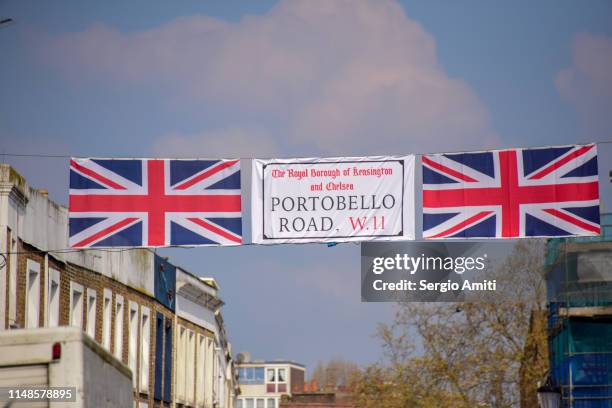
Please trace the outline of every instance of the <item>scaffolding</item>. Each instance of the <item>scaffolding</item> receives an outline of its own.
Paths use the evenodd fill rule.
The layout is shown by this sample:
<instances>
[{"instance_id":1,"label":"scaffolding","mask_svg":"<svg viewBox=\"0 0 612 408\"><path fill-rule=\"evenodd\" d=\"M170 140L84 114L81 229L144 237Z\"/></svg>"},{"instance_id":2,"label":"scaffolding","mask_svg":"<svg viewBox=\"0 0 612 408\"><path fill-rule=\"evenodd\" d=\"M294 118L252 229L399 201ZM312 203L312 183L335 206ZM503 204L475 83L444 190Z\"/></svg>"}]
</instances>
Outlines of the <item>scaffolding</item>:
<instances>
[{"instance_id":1,"label":"scaffolding","mask_svg":"<svg viewBox=\"0 0 612 408\"><path fill-rule=\"evenodd\" d=\"M562 389L562 406L566 408L612 408L612 214L603 214L601 220L602 234L596 237L549 240L545 262L547 275L548 324L550 359L550 371L553 381Z\"/></svg>"}]
</instances>

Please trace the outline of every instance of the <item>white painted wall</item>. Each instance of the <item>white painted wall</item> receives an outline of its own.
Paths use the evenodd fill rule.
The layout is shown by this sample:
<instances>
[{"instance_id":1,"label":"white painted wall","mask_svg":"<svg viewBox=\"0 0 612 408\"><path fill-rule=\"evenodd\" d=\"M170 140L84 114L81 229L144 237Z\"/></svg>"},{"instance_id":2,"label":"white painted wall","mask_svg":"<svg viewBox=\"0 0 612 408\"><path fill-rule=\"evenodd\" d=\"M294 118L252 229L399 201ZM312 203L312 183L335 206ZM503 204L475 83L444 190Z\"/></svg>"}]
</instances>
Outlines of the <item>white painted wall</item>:
<instances>
[{"instance_id":1,"label":"white painted wall","mask_svg":"<svg viewBox=\"0 0 612 408\"><path fill-rule=\"evenodd\" d=\"M25 364L48 364L49 387L77 387L76 402L66 403L72 407L130 407L134 403L129 369L77 328L62 327L25 330L11 330L0 333L0 366L21 366ZM52 345L57 342L61 342L61 359L52 361Z\"/></svg>"},{"instance_id":2,"label":"white painted wall","mask_svg":"<svg viewBox=\"0 0 612 408\"><path fill-rule=\"evenodd\" d=\"M218 332L215 320L214 312L178 294L176 298L176 311L179 317L183 318L209 330L215 333L215 337L217 337Z\"/></svg>"}]
</instances>

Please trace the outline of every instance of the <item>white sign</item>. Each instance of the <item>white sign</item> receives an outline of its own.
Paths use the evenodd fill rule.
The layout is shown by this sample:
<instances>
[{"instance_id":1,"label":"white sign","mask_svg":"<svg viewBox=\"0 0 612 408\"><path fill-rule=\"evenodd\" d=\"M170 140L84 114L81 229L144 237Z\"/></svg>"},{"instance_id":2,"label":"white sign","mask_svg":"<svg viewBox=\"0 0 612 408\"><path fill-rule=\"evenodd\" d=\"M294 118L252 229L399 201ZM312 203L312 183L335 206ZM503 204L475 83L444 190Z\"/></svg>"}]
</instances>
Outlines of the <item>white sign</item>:
<instances>
[{"instance_id":1,"label":"white sign","mask_svg":"<svg viewBox=\"0 0 612 408\"><path fill-rule=\"evenodd\" d=\"M252 235L254 243L268 244L276 243L330 242L384 240L414 240L414 155L394 157L329 158L253 160L252 187Z\"/></svg>"}]
</instances>

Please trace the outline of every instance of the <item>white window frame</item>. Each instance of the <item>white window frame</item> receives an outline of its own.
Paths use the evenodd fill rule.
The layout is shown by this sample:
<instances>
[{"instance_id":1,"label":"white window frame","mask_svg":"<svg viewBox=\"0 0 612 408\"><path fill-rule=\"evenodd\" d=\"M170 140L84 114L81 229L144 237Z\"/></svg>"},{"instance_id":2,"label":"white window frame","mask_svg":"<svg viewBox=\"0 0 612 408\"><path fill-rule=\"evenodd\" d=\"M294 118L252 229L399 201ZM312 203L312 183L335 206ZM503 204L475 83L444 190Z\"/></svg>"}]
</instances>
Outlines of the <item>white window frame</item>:
<instances>
[{"instance_id":1,"label":"white window frame","mask_svg":"<svg viewBox=\"0 0 612 408\"><path fill-rule=\"evenodd\" d=\"M274 393L279 393L279 385L285 385L286 391L284 392L289 392L290 387L289 386L289 382L288 378L289 374L289 367L267 367L265 371L265 381L266 389L268 384L274 384ZM280 381L280 376L279 374L282 369L284 372L284 381ZM274 377L272 381L269 380L268 372L272 372Z\"/></svg>"},{"instance_id":2,"label":"white window frame","mask_svg":"<svg viewBox=\"0 0 612 408\"><path fill-rule=\"evenodd\" d=\"M69 321L69 325L77 327L83 330L83 311L84 299L85 295L83 286L75 282L70 282L70 300ZM77 304L75 306L75 294L78 294Z\"/></svg>"},{"instance_id":3,"label":"white window frame","mask_svg":"<svg viewBox=\"0 0 612 408\"><path fill-rule=\"evenodd\" d=\"M150 366L151 332L151 317L150 308L141 305L140 329L141 329L140 335L141 339L140 344L140 357L139 372L140 392L147 394L149 393L149 374Z\"/></svg>"},{"instance_id":4,"label":"white window frame","mask_svg":"<svg viewBox=\"0 0 612 408\"><path fill-rule=\"evenodd\" d=\"M188 330L187 335L186 362L185 366L186 372L185 376L186 390L186 399L189 404L195 405L195 343L196 335L193 330Z\"/></svg>"},{"instance_id":5,"label":"white window frame","mask_svg":"<svg viewBox=\"0 0 612 408\"><path fill-rule=\"evenodd\" d=\"M116 295L115 300L115 318L114 325L115 329L114 334L114 355L121 361L123 361L122 355L123 353L123 339L124 317L124 303L123 296L119 295Z\"/></svg>"},{"instance_id":6,"label":"white window frame","mask_svg":"<svg viewBox=\"0 0 612 408\"><path fill-rule=\"evenodd\" d=\"M214 387L213 385L215 381L214 374L214 339L210 338L207 338L206 345L205 368L205 396L206 406L212 406L214 399L213 393Z\"/></svg>"},{"instance_id":7,"label":"white window frame","mask_svg":"<svg viewBox=\"0 0 612 408\"><path fill-rule=\"evenodd\" d=\"M277 373L275 368L266 368L265 379L265 384L276 384L277 380ZM268 373L271 372L272 372L273 376L274 377L270 380Z\"/></svg>"},{"instance_id":8,"label":"white window frame","mask_svg":"<svg viewBox=\"0 0 612 408\"><path fill-rule=\"evenodd\" d=\"M6 323L6 314L8 310L6 308L6 300L8 297L8 293L7 289L9 285L9 278L8 280L9 273L8 266L10 262L10 256L4 258L2 264L0 268L0 298L2 299L0 302L0 330L5 330L6 328L5 321ZM8 244L6 241L8 238L9 234L3 231L0 235L0 247L2 251L8 249Z\"/></svg>"},{"instance_id":9,"label":"white window frame","mask_svg":"<svg viewBox=\"0 0 612 408\"><path fill-rule=\"evenodd\" d=\"M15 238L15 231L12 231L10 227L7 227L7 240L10 233L10 256L9 254L10 269L9 278L7 284L7 296L9 300L8 309L5 313L8 313L8 326L7 328L14 324L17 324L16 309L17 311L16 296L12 295L17 292L17 280L16 282L17 274L17 241Z\"/></svg>"},{"instance_id":10,"label":"white window frame","mask_svg":"<svg viewBox=\"0 0 612 408\"><path fill-rule=\"evenodd\" d=\"M41 284L41 278L40 263L30 259L27 259L26 266L26 277L25 300L24 327L27 328L36 328L40 326L40 312L41 304L40 300Z\"/></svg>"},{"instance_id":11,"label":"white window frame","mask_svg":"<svg viewBox=\"0 0 612 408\"><path fill-rule=\"evenodd\" d=\"M286 384L288 383L287 379L288 375L288 370L285 368L287 367L280 367L276 369L276 380L277 384ZM280 379L280 371L283 370L284 372L284 379L282 382Z\"/></svg>"},{"instance_id":12,"label":"white window frame","mask_svg":"<svg viewBox=\"0 0 612 408\"><path fill-rule=\"evenodd\" d=\"M96 338L96 329L97 293L95 289L87 288L87 326L86 330L87 334L95 340Z\"/></svg>"},{"instance_id":13,"label":"white window frame","mask_svg":"<svg viewBox=\"0 0 612 408\"><path fill-rule=\"evenodd\" d=\"M225 390L224 367L223 363L224 359L224 353L221 348L218 348L217 351L218 368L217 375L217 381L218 385L217 398L219 404L224 404L225 398Z\"/></svg>"},{"instance_id":14,"label":"white window frame","mask_svg":"<svg viewBox=\"0 0 612 408\"><path fill-rule=\"evenodd\" d=\"M179 325L177 329L176 350L177 348L176 371L175 381L176 387L176 396L177 400L181 402L185 402L185 380L186 338L187 330L184 326Z\"/></svg>"},{"instance_id":15,"label":"white window frame","mask_svg":"<svg viewBox=\"0 0 612 408\"><path fill-rule=\"evenodd\" d=\"M59 326L60 302L61 285L60 284L60 271L54 268L49 268L47 291L47 323L48 327L55 327Z\"/></svg>"},{"instance_id":16,"label":"white window frame","mask_svg":"<svg viewBox=\"0 0 612 408\"><path fill-rule=\"evenodd\" d=\"M206 356L206 347L207 337L201 334L198 334L198 338L196 356L196 392L196 402L197 406L204 406L205 402L205 378Z\"/></svg>"},{"instance_id":17,"label":"white window frame","mask_svg":"<svg viewBox=\"0 0 612 408\"><path fill-rule=\"evenodd\" d=\"M220 357L215 343L213 350L213 403L219 403L220 391L219 392L220 380L219 382L220 376L220 361L219 363Z\"/></svg>"},{"instance_id":18,"label":"white window frame","mask_svg":"<svg viewBox=\"0 0 612 408\"><path fill-rule=\"evenodd\" d=\"M102 346L110 351L111 343L112 312L112 291L108 288L104 288L103 292L102 315Z\"/></svg>"},{"instance_id":19,"label":"white window frame","mask_svg":"<svg viewBox=\"0 0 612 408\"><path fill-rule=\"evenodd\" d=\"M137 375L139 343L138 334L139 322L138 303L131 301L129 303L128 318L129 322L128 345L128 365L132 372L134 389L137 389Z\"/></svg>"}]
</instances>

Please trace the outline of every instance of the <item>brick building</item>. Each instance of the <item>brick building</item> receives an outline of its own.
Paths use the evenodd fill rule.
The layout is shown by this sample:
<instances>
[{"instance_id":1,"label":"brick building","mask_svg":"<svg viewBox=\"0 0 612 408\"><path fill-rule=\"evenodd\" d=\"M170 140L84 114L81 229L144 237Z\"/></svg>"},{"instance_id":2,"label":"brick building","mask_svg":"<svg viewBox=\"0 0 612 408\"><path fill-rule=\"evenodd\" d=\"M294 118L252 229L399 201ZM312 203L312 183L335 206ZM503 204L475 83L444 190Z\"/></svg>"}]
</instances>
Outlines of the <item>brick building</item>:
<instances>
[{"instance_id":1,"label":"brick building","mask_svg":"<svg viewBox=\"0 0 612 408\"><path fill-rule=\"evenodd\" d=\"M350 398L343 398L338 396L336 392L319 392L315 391L313 392L293 393L293 396L284 396L281 400L279 408L357 408L351 401Z\"/></svg>"},{"instance_id":2,"label":"brick building","mask_svg":"<svg viewBox=\"0 0 612 408\"><path fill-rule=\"evenodd\" d=\"M219 289L213 278L200 278L178 267L147 249L124 250L116 249L77 251L61 251L68 247L68 210L48 199L46 191L33 189L11 166L0 164L0 255L0 313L0 330L69 325L79 327L117 357L133 371L135 406L233 408L238 388L231 357L231 347L227 338L220 309L223 304L218 294Z\"/></svg>"},{"instance_id":3,"label":"brick building","mask_svg":"<svg viewBox=\"0 0 612 408\"><path fill-rule=\"evenodd\" d=\"M319 390L317 381L313 379L309 382L304 382L302 391L297 389L299 388L296 384L291 395L283 395L280 401L279 408L357 408L353 401L353 397L349 389L344 386L335 386L331 385L325 386L323 390Z\"/></svg>"}]
</instances>

